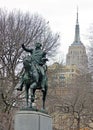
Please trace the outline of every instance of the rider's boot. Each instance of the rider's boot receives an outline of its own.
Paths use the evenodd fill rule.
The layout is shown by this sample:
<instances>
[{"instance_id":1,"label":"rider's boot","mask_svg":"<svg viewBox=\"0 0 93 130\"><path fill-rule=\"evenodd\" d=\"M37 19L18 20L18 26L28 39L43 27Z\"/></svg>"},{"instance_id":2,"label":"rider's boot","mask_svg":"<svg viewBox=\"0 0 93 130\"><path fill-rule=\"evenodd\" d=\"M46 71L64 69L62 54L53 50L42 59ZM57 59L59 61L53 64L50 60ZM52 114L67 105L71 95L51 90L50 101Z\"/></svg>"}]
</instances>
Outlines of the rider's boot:
<instances>
[{"instance_id":1,"label":"rider's boot","mask_svg":"<svg viewBox=\"0 0 93 130\"><path fill-rule=\"evenodd\" d=\"M45 92L45 88L42 88L42 92Z\"/></svg>"},{"instance_id":2,"label":"rider's boot","mask_svg":"<svg viewBox=\"0 0 93 130\"><path fill-rule=\"evenodd\" d=\"M42 92L45 92L45 88L43 86L42 88Z\"/></svg>"},{"instance_id":3,"label":"rider's boot","mask_svg":"<svg viewBox=\"0 0 93 130\"><path fill-rule=\"evenodd\" d=\"M42 92L45 92L45 88L43 83L41 86L42 88Z\"/></svg>"}]
</instances>

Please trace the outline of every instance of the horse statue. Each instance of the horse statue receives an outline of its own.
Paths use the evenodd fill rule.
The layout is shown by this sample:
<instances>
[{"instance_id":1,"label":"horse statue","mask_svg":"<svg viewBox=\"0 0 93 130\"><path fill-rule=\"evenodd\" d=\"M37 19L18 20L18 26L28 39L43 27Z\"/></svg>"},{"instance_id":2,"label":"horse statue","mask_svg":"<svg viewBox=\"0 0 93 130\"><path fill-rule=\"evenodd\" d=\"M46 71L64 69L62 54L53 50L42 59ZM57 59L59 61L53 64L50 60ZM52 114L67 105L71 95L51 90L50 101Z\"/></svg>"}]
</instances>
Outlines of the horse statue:
<instances>
[{"instance_id":1,"label":"horse statue","mask_svg":"<svg viewBox=\"0 0 93 130\"><path fill-rule=\"evenodd\" d=\"M47 69L46 64L44 67L43 65L45 73L44 78L43 84L44 86L44 90L43 92L41 85L42 87L42 76L40 72L37 71L39 70L35 70L34 67L33 62L30 60L32 60L30 56L28 56L24 58L23 62L23 66L24 70L22 75L21 77L21 81L20 79L21 83L19 88L16 89L22 91L23 86L25 86L26 98L27 109L28 107L33 108L32 103L34 103L35 99L35 93L37 89L40 89L41 90L43 94L42 95L42 109L45 110L45 103L47 92L48 87L47 82L47 76L46 71ZM31 96L30 103L30 107L28 102L29 100L29 89L30 91ZM38 79L38 82L36 82L36 79Z\"/></svg>"}]
</instances>

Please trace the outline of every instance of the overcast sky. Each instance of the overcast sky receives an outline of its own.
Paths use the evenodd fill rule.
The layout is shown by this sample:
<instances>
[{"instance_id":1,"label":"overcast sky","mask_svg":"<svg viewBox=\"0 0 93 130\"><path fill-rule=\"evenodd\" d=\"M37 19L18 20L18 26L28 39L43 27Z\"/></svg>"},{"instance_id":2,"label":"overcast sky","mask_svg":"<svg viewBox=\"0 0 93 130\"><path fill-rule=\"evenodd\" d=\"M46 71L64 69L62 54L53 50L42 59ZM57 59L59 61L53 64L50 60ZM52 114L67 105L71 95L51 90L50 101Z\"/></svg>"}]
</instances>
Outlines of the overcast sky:
<instances>
[{"instance_id":1,"label":"overcast sky","mask_svg":"<svg viewBox=\"0 0 93 130\"><path fill-rule=\"evenodd\" d=\"M84 43L85 47L88 43L88 42L85 37L85 36L88 32L88 29L91 23L93 23L93 0L0 0L0 8L5 8L9 10L15 9L19 9L24 12L28 11L32 13L37 13L43 16L46 20L47 21L49 21L49 24L53 32L59 32L61 37L61 46L59 52L60 50L60 55L62 54L66 55L69 46L69 44L70 46L74 39L75 30L76 18L77 5L79 9L79 19L80 31L81 41Z\"/></svg>"}]
</instances>

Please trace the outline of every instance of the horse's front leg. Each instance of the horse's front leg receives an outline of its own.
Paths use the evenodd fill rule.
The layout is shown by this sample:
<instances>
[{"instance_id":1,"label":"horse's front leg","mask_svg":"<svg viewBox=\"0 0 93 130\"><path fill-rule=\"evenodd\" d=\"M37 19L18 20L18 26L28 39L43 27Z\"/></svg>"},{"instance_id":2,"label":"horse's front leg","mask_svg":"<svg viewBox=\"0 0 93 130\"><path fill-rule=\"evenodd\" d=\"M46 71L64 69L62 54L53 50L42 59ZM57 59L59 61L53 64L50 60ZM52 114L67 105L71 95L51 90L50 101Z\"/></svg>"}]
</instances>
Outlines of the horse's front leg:
<instances>
[{"instance_id":1,"label":"horse's front leg","mask_svg":"<svg viewBox=\"0 0 93 130\"><path fill-rule=\"evenodd\" d=\"M35 93L36 87L36 83L33 83L30 88L31 95L31 99L30 106L32 109L32 103L34 102L35 98Z\"/></svg>"},{"instance_id":2,"label":"horse's front leg","mask_svg":"<svg viewBox=\"0 0 93 130\"><path fill-rule=\"evenodd\" d=\"M27 108L29 106L28 102L29 98L29 93L28 88L29 88L27 84L25 88L26 96L26 102Z\"/></svg>"},{"instance_id":3,"label":"horse's front leg","mask_svg":"<svg viewBox=\"0 0 93 130\"><path fill-rule=\"evenodd\" d=\"M31 97L30 101L31 99L30 106L32 109L32 104L34 99L33 98L33 89L31 87L30 91L31 93Z\"/></svg>"},{"instance_id":4,"label":"horse's front leg","mask_svg":"<svg viewBox=\"0 0 93 130\"><path fill-rule=\"evenodd\" d=\"M47 92L48 86L47 81L44 82L44 88L46 90L41 92L43 93L42 100L42 108L45 112L45 104Z\"/></svg>"}]
</instances>

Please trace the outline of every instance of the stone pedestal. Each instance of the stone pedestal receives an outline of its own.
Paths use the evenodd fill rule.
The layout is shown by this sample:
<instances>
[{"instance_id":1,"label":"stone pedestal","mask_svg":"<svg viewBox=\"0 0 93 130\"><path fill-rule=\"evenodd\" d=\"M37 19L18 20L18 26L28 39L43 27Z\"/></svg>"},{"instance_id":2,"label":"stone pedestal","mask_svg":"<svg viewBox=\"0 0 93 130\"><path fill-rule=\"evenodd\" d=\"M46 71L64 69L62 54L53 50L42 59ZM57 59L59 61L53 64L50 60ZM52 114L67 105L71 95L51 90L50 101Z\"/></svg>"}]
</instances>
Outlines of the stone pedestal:
<instances>
[{"instance_id":1,"label":"stone pedestal","mask_svg":"<svg viewBox=\"0 0 93 130\"><path fill-rule=\"evenodd\" d=\"M41 113L43 112L28 111L20 110L22 111L18 111L15 116L14 129L17 130L52 130L52 118L47 114Z\"/></svg>"}]
</instances>

